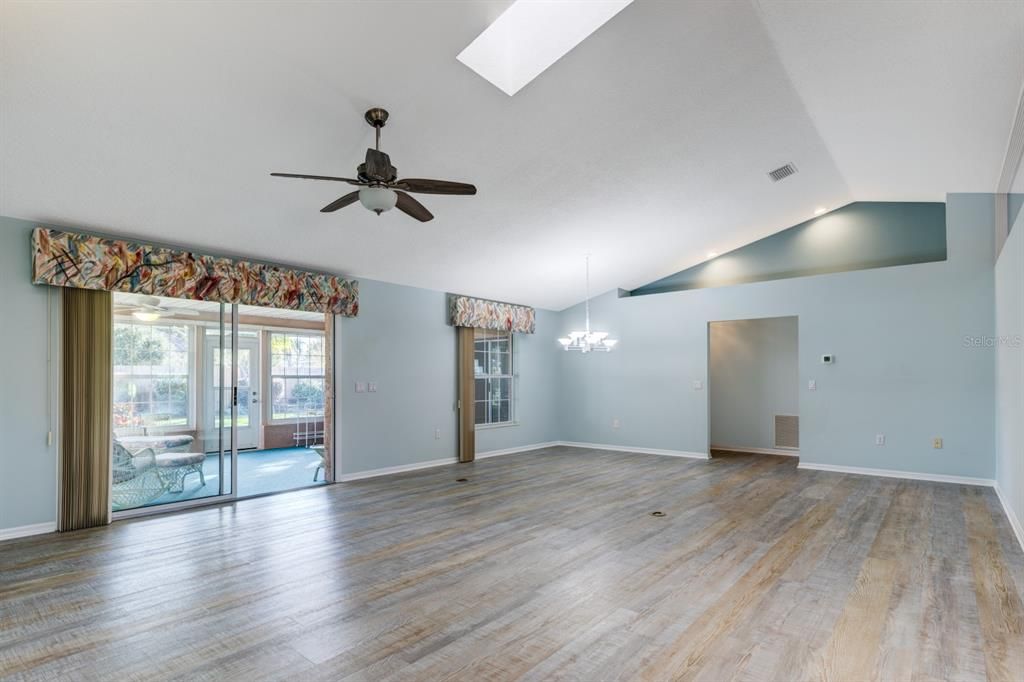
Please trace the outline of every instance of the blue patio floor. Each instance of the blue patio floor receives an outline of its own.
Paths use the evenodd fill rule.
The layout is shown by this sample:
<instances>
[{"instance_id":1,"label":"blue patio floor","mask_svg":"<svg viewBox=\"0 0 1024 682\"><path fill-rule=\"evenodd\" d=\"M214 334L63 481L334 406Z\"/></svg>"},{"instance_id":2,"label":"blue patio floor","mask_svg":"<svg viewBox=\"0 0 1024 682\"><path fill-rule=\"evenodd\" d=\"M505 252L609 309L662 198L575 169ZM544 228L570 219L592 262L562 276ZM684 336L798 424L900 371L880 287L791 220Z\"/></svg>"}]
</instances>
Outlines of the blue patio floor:
<instances>
[{"instance_id":1,"label":"blue patio floor","mask_svg":"<svg viewBox=\"0 0 1024 682\"><path fill-rule=\"evenodd\" d=\"M238 496L242 497L324 484L324 474L320 472L317 483L313 482L314 473L320 462L320 457L315 451L304 448L281 448L255 451L243 451L239 453ZM151 506L218 495L219 489L219 474L218 455L207 455L203 468L206 484L202 487L198 474L191 474L186 478L183 493L167 493L145 506ZM225 478L229 488L231 475L230 458L225 457Z\"/></svg>"}]
</instances>

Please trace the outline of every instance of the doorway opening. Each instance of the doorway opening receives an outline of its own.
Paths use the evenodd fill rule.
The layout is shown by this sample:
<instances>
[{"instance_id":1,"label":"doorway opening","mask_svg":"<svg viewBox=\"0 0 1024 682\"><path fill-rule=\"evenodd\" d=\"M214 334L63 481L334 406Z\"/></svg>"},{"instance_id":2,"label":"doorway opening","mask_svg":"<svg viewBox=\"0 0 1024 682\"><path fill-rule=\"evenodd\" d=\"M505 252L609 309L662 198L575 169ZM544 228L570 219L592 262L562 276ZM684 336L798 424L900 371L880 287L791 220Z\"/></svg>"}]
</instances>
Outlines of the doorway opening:
<instances>
[{"instance_id":1,"label":"doorway opening","mask_svg":"<svg viewBox=\"0 0 1024 682\"><path fill-rule=\"evenodd\" d=\"M735 453L799 456L799 403L798 320L797 316L779 317L709 322L708 336L709 455Z\"/></svg>"}]
</instances>

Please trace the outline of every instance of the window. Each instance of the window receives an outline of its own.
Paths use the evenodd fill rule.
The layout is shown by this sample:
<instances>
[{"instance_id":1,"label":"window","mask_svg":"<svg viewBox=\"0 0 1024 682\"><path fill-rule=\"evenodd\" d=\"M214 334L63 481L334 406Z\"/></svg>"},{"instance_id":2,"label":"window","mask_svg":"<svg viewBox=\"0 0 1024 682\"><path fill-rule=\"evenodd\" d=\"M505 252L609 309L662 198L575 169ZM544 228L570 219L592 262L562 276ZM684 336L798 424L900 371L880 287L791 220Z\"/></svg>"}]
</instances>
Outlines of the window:
<instances>
[{"instance_id":1,"label":"window","mask_svg":"<svg viewBox=\"0 0 1024 682\"><path fill-rule=\"evenodd\" d=\"M271 332L270 337L271 420L286 420L304 416L324 416L325 368L323 334Z\"/></svg>"},{"instance_id":2,"label":"window","mask_svg":"<svg viewBox=\"0 0 1024 682\"><path fill-rule=\"evenodd\" d=\"M115 322L113 350L114 354L113 416L115 428L124 431L145 428L189 428L192 424L192 385L190 379L190 359L192 355L193 335L189 326L137 324L133 322Z\"/></svg>"},{"instance_id":3,"label":"window","mask_svg":"<svg viewBox=\"0 0 1024 682\"><path fill-rule=\"evenodd\" d=\"M478 329L474 333L475 425L506 424L513 422L513 370L512 333Z\"/></svg>"}]
</instances>

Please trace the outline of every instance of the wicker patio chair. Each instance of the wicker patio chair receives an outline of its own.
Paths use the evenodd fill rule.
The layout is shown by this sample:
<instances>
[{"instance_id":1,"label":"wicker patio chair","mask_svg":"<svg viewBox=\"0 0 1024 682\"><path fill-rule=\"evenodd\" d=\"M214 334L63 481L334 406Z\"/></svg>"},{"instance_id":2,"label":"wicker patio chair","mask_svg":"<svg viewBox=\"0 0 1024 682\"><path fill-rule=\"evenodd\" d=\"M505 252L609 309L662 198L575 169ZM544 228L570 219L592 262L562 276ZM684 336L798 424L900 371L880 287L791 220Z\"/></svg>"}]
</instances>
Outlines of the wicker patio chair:
<instances>
[{"instance_id":1,"label":"wicker patio chair","mask_svg":"<svg viewBox=\"0 0 1024 682\"><path fill-rule=\"evenodd\" d=\"M112 477L112 507L114 511L142 506L158 498L168 490L168 484L159 473L155 465L155 453L149 447L132 455L116 438L113 442Z\"/></svg>"}]
</instances>

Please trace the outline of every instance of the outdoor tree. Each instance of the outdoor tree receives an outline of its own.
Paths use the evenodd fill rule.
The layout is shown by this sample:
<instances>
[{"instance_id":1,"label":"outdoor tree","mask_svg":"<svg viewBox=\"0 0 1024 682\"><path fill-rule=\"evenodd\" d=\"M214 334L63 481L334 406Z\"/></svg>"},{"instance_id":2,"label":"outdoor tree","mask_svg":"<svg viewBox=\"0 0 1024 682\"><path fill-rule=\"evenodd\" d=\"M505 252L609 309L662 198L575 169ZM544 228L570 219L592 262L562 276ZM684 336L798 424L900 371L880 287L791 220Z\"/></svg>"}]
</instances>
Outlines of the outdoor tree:
<instances>
[{"instance_id":1,"label":"outdoor tree","mask_svg":"<svg viewBox=\"0 0 1024 682\"><path fill-rule=\"evenodd\" d=\"M123 366L130 365L149 365L162 363L164 355L164 349L160 339L152 336L145 330L132 325L117 324L115 328L114 341L114 364Z\"/></svg>"},{"instance_id":2,"label":"outdoor tree","mask_svg":"<svg viewBox=\"0 0 1024 682\"><path fill-rule=\"evenodd\" d=\"M298 405L312 404L318 406L323 405L324 393L322 388L310 383L303 382L296 384L292 391L292 398L296 401Z\"/></svg>"}]
</instances>

